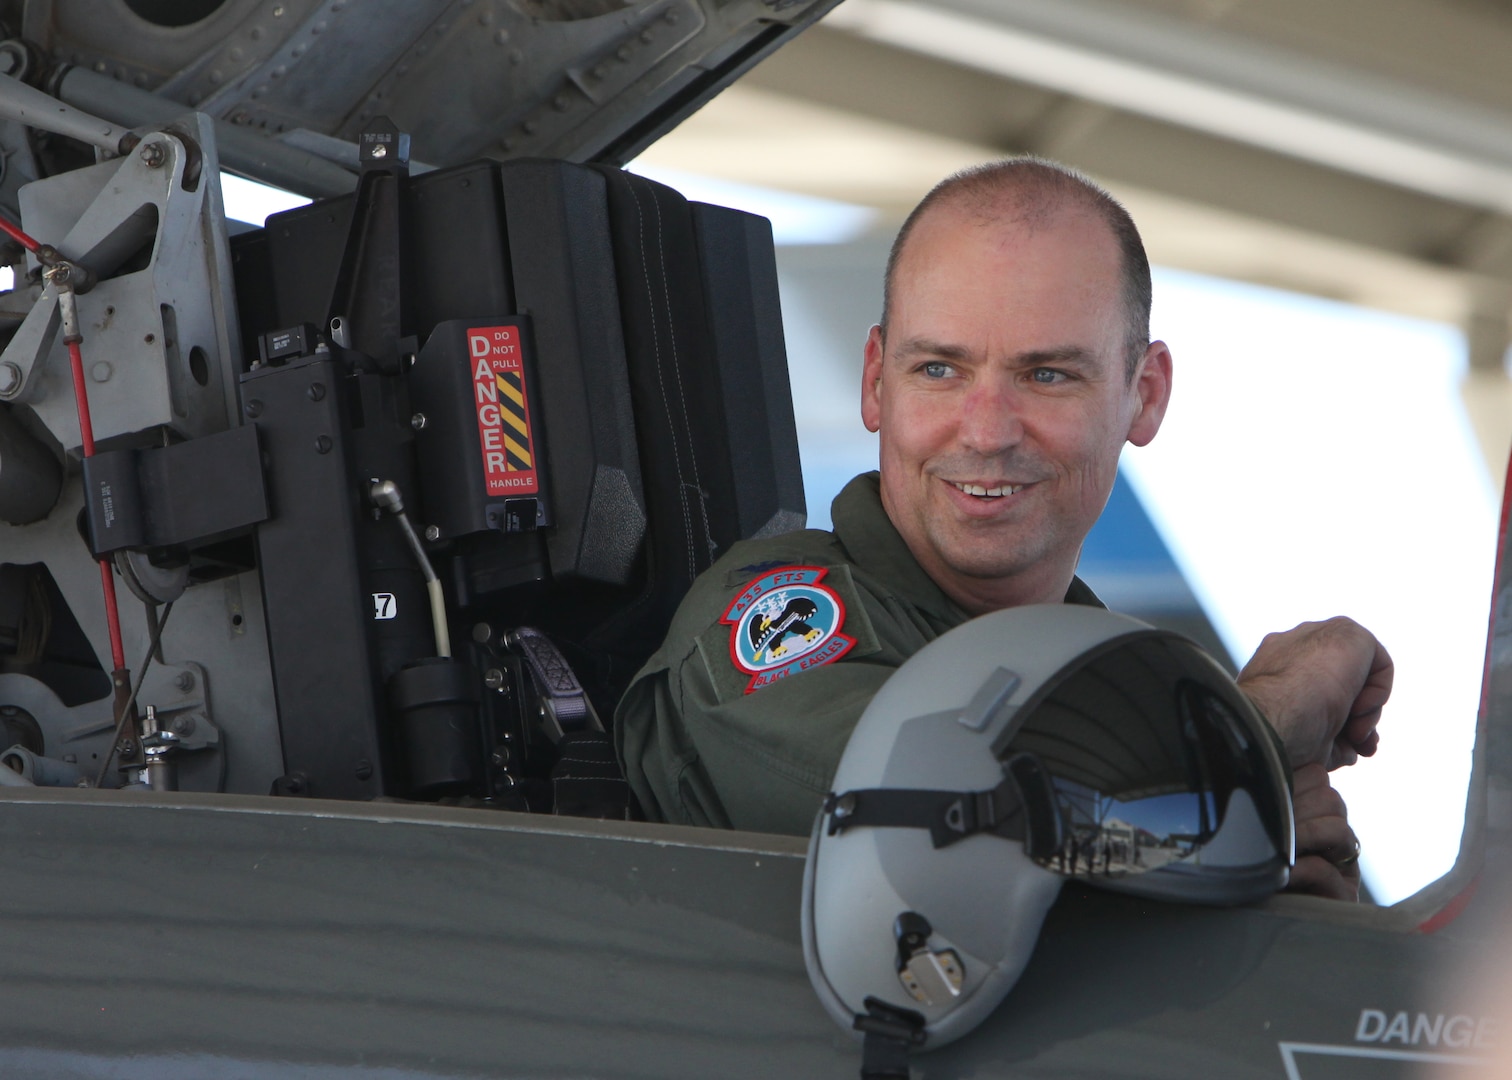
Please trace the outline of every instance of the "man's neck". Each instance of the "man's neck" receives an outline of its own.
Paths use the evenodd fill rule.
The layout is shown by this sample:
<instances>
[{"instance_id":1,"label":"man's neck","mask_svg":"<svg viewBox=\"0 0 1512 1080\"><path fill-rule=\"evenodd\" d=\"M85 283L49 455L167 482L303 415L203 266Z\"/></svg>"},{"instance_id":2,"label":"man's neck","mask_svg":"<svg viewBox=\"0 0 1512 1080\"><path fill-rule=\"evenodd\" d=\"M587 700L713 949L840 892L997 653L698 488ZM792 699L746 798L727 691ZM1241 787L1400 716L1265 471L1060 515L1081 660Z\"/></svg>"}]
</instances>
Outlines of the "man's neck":
<instances>
[{"instance_id":1,"label":"man's neck","mask_svg":"<svg viewBox=\"0 0 1512 1080\"><path fill-rule=\"evenodd\" d=\"M1032 571L1006 578L979 578L961 574L943 566L932 566L928 561L920 559L920 565L946 596L959 607L973 617L998 610L1031 604L1062 603L1074 577L1074 562L1067 566L1035 566Z\"/></svg>"}]
</instances>

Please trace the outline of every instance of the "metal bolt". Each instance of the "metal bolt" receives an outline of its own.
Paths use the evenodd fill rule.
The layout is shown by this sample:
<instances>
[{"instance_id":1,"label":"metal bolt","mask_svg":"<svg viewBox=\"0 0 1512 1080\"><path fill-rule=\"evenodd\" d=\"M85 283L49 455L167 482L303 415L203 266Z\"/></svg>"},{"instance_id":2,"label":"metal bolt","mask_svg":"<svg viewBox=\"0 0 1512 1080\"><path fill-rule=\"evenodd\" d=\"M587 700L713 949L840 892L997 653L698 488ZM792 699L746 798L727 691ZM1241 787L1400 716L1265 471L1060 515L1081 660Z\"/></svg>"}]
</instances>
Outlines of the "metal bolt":
<instances>
[{"instance_id":1,"label":"metal bolt","mask_svg":"<svg viewBox=\"0 0 1512 1080\"><path fill-rule=\"evenodd\" d=\"M263 403L257 399L251 399L244 404L244 412L247 417L254 419L260 416L263 410Z\"/></svg>"},{"instance_id":2,"label":"metal bolt","mask_svg":"<svg viewBox=\"0 0 1512 1080\"><path fill-rule=\"evenodd\" d=\"M11 397L20 392L23 382L23 376L19 367L14 362L2 362L0 366L0 397Z\"/></svg>"},{"instance_id":3,"label":"metal bolt","mask_svg":"<svg viewBox=\"0 0 1512 1080\"><path fill-rule=\"evenodd\" d=\"M193 689L195 685L195 678L193 673L189 671L183 671L175 678L174 683L175 687L181 692L186 693Z\"/></svg>"},{"instance_id":4,"label":"metal bolt","mask_svg":"<svg viewBox=\"0 0 1512 1080\"><path fill-rule=\"evenodd\" d=\"M102 383L109 380L113 372L112 366L107 361L99 361L92 366L91 371L91 376L95 382Z\"/></svg>"},{"instance_id":5,"label":"metal bolt","mask_svg":"<svg viewBox=\"0 0 1512 1080\"><path fill-rule=\"evenodd\" d=\"M308 398L312 401L322 401L326 394L326 389L323 383L316 382L310 385L306 392Z\"/></svg>"},{"instance_id":6,"label":"metal bolt","mask_svg":"<svg viewBox=\"0 0 1512 1080\"><path fill-rule=\"evenodd\" d=\"M159 168L167 161L167 155L161 143L151 142L143 145L139 152L139 159L149 168Z\"/></svg>"},{"instance_id":7,"label":"metal bolt","mask_svg":"<svg viewBox=\"0 0 1512 1080\"><path fill-rule=\"evenodd\" d=\"M326 435L319 435L315 442L317 453L322 454L328 454L334 445L330 437Z\"/></svg>"},{"instance_id":8,"label":"metal bolt","mask_svg":"<svg viewBox=\"0 0 1512 1080\"><path fill-rule=\"evenodd\" d=\"M423 412L415 412L411 418L411 426L416 431L422 431L426 426L427 422L427 418Z\"/></svg>"},{"instance_id":9,"label":"metal bolt","mask_svg":"<svg viewBox=\"0 0 1512 1080\"><path fill-rule=\"evenodd\" d=\"M118 749L119 755L123 757L130 757L134 752L136 747L134 741L129 739L123 739L120 743Z\"/></svg>"},{"instance_id":10,"label":"metal bolt","mask_svg":"<svg viewBox=\"0 0 1512 1080\"><path fill-rule=\"evenodd\" d=\"M853 793L847 793L839 798L835 805L833 813L836 820L843 820L849 817L855 812L857 800Z\"/></svg>"},{"instance_id":11,"label":"metal bolt","mask_svg":"<svg viewBox=\"0 0 1512 1080\"><path fill-rule=\"evenodd\" d=\"M486 644L490 639L492 635L492 629L490 625L485 622L479 622L474 625L472 629L472 637L473 641L479 644Z\"/></svg>"},{"instance_id":12,"label":"metal bolt","mask_svg":"<svg viewBox=\"0 0 1512 1080\"><path fill-rule=\"evenodd\" d=\"M434 525L430 525L425 528L424 534L427 541L438 541L441 535L441 531L439 527Z\"/></svg>"},{"instance_id":13,"label":"metal bolt","mask_svg":"<svg viewBox=\"0 0 1512 1080\"><path fill-rule=\"evenodd\" d=\"M371 156L376 159L380 159L387 156L387 149L386 145L380 143L373 146L371 150Z\"/></svg>"},{"instance_id":14,"label":"metal bolt","mask_svg":"<svg viewBox=\"0 0 1512 1080\"><path fill-rule=\"evenodd\" d=\"M495 749L491 756L492 764L498 767L506 767L510 759L508 748L502 746Z\"/></svg>"},{"instance_id":15,"label":"metal bolt","mask_svg":"<svg viewBox=\"0 0 1512 1080\"><path fill-rule=\"evenodd\" d=\"M504 673L500 670L495 668L490 668L485 672L484 679L485 684L489 689L498 690L504 685L505 679Z\"/></svg>"},{"instance_id":16,"label":"metal bolt","mask_svg":"<svg viewBox=\"0 0 1512 1080\"><path fill-rule=\"evenodd\" d=\"M177 735L181 737L186 737L192 734L195 730L196 724L193 718L189 716L178 716L173 719L170 724L170 729Z\"/></svg>"}]
</instances>

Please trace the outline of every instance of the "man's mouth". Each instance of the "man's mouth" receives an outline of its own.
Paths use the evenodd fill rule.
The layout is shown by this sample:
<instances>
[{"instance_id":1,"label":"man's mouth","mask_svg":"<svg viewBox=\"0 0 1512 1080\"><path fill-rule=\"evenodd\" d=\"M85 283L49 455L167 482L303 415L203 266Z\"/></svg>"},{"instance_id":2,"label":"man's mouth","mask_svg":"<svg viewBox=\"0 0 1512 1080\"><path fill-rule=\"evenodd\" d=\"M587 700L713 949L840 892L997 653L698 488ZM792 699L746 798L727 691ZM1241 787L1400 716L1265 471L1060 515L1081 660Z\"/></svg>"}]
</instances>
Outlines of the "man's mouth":
<instances>
[{"instance_id":1,"label":"man's mouth","mask_svg":"<svg viewBox=\"0 0 1512 1080\"><path fill-rule=\"evenodd\" d=\"M969 495L984 498L998 498L1016 493L1022 490L1025 485L1004 485L989 487L978 484L970 483L952 482L957 489Z\"/></svg>"}]
</instances>

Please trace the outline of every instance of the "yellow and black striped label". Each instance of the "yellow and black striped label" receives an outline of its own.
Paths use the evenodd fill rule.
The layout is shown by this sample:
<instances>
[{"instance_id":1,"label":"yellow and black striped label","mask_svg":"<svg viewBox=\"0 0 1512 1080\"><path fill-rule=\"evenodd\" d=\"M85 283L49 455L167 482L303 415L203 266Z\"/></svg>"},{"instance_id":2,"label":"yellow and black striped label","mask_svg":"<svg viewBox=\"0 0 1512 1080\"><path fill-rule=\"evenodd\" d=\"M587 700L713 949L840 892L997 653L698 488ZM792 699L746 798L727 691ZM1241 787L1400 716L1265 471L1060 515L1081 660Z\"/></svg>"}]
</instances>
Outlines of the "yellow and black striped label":
<instances>
[{"instance_id":1,"label":"yellow and black striped label","mask_svg":"<svg viewBox=\"0 0 1512 1080\"><path fill-rule=\"evenodd\" d=\"M468 329L467 333L486 490L488 497L535 494L540 487L529 415L528 390L518 327L498 326Z\"/></svg>"}]
</instances>

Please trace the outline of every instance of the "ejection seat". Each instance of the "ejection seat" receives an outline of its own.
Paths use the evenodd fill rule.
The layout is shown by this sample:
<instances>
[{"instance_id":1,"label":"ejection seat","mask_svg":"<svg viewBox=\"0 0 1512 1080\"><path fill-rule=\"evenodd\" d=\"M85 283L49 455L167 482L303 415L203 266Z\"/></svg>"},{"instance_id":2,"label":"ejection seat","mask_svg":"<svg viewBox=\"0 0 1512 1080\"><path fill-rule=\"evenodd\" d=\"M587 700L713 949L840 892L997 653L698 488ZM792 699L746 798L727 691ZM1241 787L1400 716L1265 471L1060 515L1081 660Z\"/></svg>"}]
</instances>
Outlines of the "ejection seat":
<instances>
[{"instance_id":1,"label":"ejection seat","mask_svg":"<svg viewBox=\"0 0 1512 1080\"><path fill-rule=\"evenodd\" d=\"M770 226L764 218L687 200L667 186L609 167L525 159L365 182L356 195L287 212L232 245L245 354L272 365L290 327L309 349L327 336L410 395L352 390L342 408L354 474L397 476L445 586L456 651L488 678L480 705L482 762L455 764L433 785L403 761L354 781L350 755L382 735L361 730L360 710L331 706L390 683L425 633L368 621L357 627L321 594L416 591L407 555L362 540L367 508L355 507L351 559L326 562L351 581L316 579L303 564L312 525L330 533L329 500L296 472L268 470L273 519L259 527L258 548L286 768L307 794L357 798L416 792L496 795L519 782L520 751L498 743L529 709L524 691L508 701L507 684L534 685L536 712L558 722L548 682L563 673L520 627L534 628L555 646L598 716L606 720L631 677L662 639L674 609L694 578L736 540L802 528L805 518ZM282 412L265 403L258 421L265 454L307 438L292 404ZM495 373L469 365L490 335L518 345L522 363ZM331 641L353 636L368 643L366 655L331 664ZM478 407L498 389L513 403L513 418ZM414 471L407 475L394 450L412 439Z\"/></svg>"}]
</instances>

